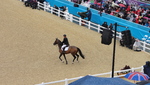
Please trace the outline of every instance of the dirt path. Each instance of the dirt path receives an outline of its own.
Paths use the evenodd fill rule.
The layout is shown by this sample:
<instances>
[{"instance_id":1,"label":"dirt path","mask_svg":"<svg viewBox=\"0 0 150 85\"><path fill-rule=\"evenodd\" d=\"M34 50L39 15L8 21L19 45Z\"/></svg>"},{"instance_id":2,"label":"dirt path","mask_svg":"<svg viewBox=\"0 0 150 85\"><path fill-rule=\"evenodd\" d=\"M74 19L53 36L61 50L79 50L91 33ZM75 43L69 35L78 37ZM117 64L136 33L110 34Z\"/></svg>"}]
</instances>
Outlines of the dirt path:
<instances>
[{"instance_id":1,"label":"dirt path","mask_svg":"<svg viewBox=\"0 0 150 85\"><path fill-rule=\"evenodd\" d=\"M112 61L112 57L113 43L109 46L101 44L100 34L96 32L62 19L61 18L41 10L34 10L28 7L24 7L23 3L18 0L2 0L0 4L0 62L0 85L32 85L37 84L43 82L48 82L67 78L71 78L80 76L84 76L88 74L94 74L107 72L111 71ZM129 65L132 67L138 67L144 65L146 60L150 60L150 55L143 52L135 52L124 47L119 46L117 41L116 51L115 70L119 70L125 65ZM66 65L59 60L58 57L59 55L57 46L53 46L53 42L55 41L55 38L63 39L62 34L67 34L70 44L79 47L82 51L85 56L86 56L85 60L79 57L79 63L75 62L74 64L71 64L73 58L70 54L66 55L68 60L69 65Z\"/></svg>"}]
</instances>

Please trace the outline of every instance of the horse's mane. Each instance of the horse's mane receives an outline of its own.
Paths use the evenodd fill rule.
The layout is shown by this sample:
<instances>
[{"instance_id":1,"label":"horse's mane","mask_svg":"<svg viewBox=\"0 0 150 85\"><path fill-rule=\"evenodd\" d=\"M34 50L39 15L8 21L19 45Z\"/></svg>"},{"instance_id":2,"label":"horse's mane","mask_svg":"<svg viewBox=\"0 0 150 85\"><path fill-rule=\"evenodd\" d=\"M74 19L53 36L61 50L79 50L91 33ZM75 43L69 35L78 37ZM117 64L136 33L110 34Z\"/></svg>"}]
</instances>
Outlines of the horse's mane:
<instances>
[{"instance_id":1,"label":"horse's mane","mask_svg":"<svg viewBox=\"0 0 150 85\"><path fill-rule=\"evenodd\" d=\"M59 44L62 46L62 44L61 39L60 41L57 37L56 39L57 39Z\"/></svg>"}]
</instances>

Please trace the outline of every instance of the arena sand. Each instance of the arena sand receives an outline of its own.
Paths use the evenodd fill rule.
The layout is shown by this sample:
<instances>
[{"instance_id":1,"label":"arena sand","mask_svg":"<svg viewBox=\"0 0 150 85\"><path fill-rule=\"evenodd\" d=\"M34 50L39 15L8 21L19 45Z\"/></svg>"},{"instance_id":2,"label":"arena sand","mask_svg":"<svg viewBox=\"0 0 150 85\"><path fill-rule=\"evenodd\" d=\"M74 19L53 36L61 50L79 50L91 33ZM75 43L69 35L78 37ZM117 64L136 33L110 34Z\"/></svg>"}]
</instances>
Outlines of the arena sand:
<instances>
[{"instance_id":1,"label":"arena sand","mask_svg":"<svg viewBox=\"0 0 150 85\"><path fill-rule=\"evenodd\" d=\"M65 79L66 78L70 78L88 75L89 74L95 74L109 72L111 71L112 63L113 41L111 45L105 45L101 44L101 34L94 31L90 30L85 27L72 23L54 15L44 11L32 9L23 5L23 3L18 0L2 0L0 4L0 62L0 85L32 85L37 84L43 82L47 82ZM144 52L136 52L127 48L119 46L118 40L117 42L116 49L115 67L115 71L120 69L127 65L134 67L139 67L145 64L146 60L150 60L150 55ZM59 60L58 57L59 56L58 47L53 45L55 38L63 39L63 34L67 34L70 44L79 47L82 51L85 56L85 59L79 58L80 63L76 62L72 65L72 61L73 57L70 54L66 55L68 60L68 65L67 65ZM52 84L55 85L61 85L59 84Z\"/></svg>"}]
</instances>

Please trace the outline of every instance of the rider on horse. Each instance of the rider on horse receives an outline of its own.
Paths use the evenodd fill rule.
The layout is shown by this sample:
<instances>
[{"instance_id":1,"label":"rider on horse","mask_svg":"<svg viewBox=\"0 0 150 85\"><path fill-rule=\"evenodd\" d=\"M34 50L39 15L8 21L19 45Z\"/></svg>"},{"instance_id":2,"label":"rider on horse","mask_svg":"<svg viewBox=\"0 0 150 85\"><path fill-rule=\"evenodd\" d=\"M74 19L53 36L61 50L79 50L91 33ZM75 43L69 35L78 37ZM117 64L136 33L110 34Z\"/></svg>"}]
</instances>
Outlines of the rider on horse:
<instances>
[{"instance_id":1,"label":"rider on horse","mask_svg":"<svg viewBox=\"0 0 150 85\"><path fill-rule=\"evenodd\" d=\"M62 42L63 45L65 45L65 47L63 47L63 49L62 53L65 53L65 48L69 46L68 37L67 39L66 34L63 35L64 38Z\"/></svg>"}]
</instances>

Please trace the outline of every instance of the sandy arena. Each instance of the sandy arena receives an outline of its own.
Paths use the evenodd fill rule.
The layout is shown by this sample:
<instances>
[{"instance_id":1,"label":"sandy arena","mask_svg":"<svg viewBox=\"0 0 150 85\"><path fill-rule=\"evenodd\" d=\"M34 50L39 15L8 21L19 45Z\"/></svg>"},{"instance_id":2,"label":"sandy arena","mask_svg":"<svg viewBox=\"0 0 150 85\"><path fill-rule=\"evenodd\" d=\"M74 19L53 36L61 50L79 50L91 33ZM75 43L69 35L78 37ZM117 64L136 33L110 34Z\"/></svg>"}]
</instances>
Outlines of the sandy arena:
<instances>
[{"instance_id":1,"label":"sandy arena","mask_svg":"<svg viewBox=\"0 0 150 85\"><path fill-rule=\"evenodd\" d=\"M112 63L113 41L111 45L105 45L101 44L101 39L100 36L102 35L94 31L90 30L85 27L72 23L54 15L44 11L40 10L34 10L28 7L25 7L21 1L17 0L2 0L0 4L0 62L0 85L32 85L44 82L48 82L52 81L61 80L66 78L70 78L88 75L89 74L95 74L109 72L111 71ZM117 43L116 48L115 71L119 70L126 65L130 65L132 67L139 67L145 64L146 60L150 60L150 54L143 52L136 52L127 48L119 46L118 40ZM70 44L79 47L82 51L85 56L85 59L79 58L80 63L76 62L72 65L72 61L73 57L70 54L66 55L68 60L68 65L67 65L59 60L58 57L59 56L58 47L53 45L55 38L63 39L63 34L67 34Z\"/></svg>"}]
</instances>

